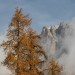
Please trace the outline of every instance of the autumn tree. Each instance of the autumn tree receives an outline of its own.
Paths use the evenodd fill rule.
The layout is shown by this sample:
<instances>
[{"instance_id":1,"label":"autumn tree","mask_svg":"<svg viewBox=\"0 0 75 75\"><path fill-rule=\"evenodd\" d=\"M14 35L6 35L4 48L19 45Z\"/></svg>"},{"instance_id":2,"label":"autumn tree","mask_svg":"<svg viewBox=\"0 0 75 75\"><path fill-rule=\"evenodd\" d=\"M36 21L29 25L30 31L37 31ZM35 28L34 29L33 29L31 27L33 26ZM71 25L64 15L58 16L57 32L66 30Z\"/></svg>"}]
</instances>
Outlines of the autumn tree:
<instances>
[{"instance_id":1,"label":"autumn tree","mask_svg":"<svg viewBox=\"0 0 75 75\"><path fill-rule=\"evenodd\" d=\"M44 51L43 51L41 46L38 45L38 39L40 38L30 27L27 31L27 29L30 25L31 23L31 19L27 16L29 15L23 16L22 11L21 9L16 9L15 15L13 17L8 29L7 36L8 40L3 42L1 45L4 49L7 55L7 56L4 62L3 62L5 66L6 64L8 68L16 75L40 75L41 71L39 69L39 64L43 62L42 59L40 59L39 55L42 55L42 53L45 57L46 58Z\"/></svg>"},{"instance_id":2,"label":"autumn tree","mask_svg":"<svg viewBox=\"0 0 75 75\"><path fill-rule=\"evenodd\" d=\"M20 54L21 50L24 50L22 48L24 47L24 43L23 45L21 41L25 35L25 26L26 28L29 24L30 26L31 21L32 20L28 18L28 15L24 16L23 17L22 10L20 9L16 9L15 15L13 17L8 29L7 38L8 36L8 41L2 43L2 47L3 46L5 51L7 54L7 56L4 62L5 65L7 65L7 67L11 69L13 71L14 70L15 71L15 75L21 75L23 74L19 74L20 70L21 67L19 66L24 66L23 62L24 63L23 59L21 59L21 52Z\"/></svg>"},{"instance_id":3,"label":"autumn tree","mask_svg":"<svg viewBox=\"0 0 75 75\"><path fill-rule=\"evenodd\" d=\"M23 42L26 42L25 45L28 52L26 55L27 59L26 58L27 62L26 60L27 63L25 64L28 65L29 68L28 68L26 72L25 70L25 74L28 75L41 75L42 74L43 75L42 71L40 70L41 68L41 64L46 60L43 60L40 58L42 54L43 56L44 54L44 58L47 59L47 57L41 46L38 44L38 40L40 39L40 36L35 33L37 32L34 32L32 28L29 28L27 32L27 34L28 40L23 40ZM27 68L28 67L26 67L26 68Z\"/></svg>"},{"instance_id":4,"label":"autumn tree","mask_svg":"<svg viewBox=\"0 0 75 75\"><path fill-rule=\"evenodd\" d=\"M60 74L62 70L62 66L59 65L53 57L50 61L49 66L48 64L49 75L59 75L59 72Z\"/></svg>"}]
</instances>

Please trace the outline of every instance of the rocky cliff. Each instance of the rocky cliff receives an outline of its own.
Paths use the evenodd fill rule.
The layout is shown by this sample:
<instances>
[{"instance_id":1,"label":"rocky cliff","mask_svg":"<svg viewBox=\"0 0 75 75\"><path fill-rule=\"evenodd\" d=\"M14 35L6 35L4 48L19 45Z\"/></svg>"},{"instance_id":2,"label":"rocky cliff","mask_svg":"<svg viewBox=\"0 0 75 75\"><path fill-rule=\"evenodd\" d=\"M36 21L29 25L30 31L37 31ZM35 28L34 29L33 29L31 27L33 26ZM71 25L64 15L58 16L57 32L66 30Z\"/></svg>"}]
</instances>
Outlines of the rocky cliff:
<instances>
[{"instance_id":1,"label":"rocky cliff","mask_svg":"<svg viewBox=\"0 0 75 75\"><path fill-rule=\"evenodd\" d=\"M57 58L61 57L61 55L66 54L67 54L67 51L65 47L63 47L63 43L62 45L63 41L64 37L65 39L66 34L67 33L65 33L68 28L69 30L69 25L64 23L59 23L61 24L57 26L43 27L41 34L40 33L41 39L40 44L42 45L46 53L47 53L49 59L52 55L53 56Z\"/></svg>"}]
</instances>

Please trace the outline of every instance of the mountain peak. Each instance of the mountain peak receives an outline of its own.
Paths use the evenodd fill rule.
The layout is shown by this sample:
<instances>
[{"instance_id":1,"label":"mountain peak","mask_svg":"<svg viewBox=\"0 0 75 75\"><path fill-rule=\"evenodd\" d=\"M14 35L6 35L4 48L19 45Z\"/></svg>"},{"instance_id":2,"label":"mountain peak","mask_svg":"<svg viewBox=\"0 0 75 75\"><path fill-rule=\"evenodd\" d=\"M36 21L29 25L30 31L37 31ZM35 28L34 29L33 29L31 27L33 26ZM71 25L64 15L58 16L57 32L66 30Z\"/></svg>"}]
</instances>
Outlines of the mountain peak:
<instances>
[{"instance_id":1,"label":"mountain peak","mask_svg":"<svg viewBox=\"0 0 75 75\"><path fill-rule=\"evenodd\" d=\"M47 52L47 55L49 53L49 58L50 58L50 56L54 55L53 56L56 56L57 58L60 57L62 54L67 53L67 50L64 48L61 49L62 46L62 43L63 42L62 39L64 39L65 36L65 33L66 33L66 29L69 28L69 25L65 23L60 23L60 25L54 25L54 26L52 25L52 26L47 27L45 26L43 28L41 34L42 39L41 39L41 45L43 46L44 49ZM61 49L61 52L60 49ZM56 53L56 52L58 52ZM58 54L57 54L58 53Z\"/></svg>"}]
</instances>

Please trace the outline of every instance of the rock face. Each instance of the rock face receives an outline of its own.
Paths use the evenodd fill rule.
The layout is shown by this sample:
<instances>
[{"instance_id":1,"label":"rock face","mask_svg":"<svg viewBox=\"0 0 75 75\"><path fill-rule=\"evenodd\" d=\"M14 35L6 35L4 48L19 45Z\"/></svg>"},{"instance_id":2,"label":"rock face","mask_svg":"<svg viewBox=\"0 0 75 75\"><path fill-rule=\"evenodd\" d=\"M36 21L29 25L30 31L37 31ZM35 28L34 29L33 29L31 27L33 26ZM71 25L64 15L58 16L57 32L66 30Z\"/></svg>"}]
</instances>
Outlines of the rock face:
<instances>
[{"instance_id":1,"label":"rock face","mask_svg":"<svg viewBox=\"0 0 75 75\"><path fill-rule=\"evenodd\" d=\"M42 31L40 35L42 39L41 39L40 43L43 47L48 56L49 59L52 55L52 57L56 56L54 57L59 58L63 53L67 53L67 50L64 48L63 47L62 43L64 38L66 34L65 32L67 28L68 30L69 26L67 24L61 23L60 24L58 27L54 26L48 27L43 27Z\"/></svg>"}]
</instances>

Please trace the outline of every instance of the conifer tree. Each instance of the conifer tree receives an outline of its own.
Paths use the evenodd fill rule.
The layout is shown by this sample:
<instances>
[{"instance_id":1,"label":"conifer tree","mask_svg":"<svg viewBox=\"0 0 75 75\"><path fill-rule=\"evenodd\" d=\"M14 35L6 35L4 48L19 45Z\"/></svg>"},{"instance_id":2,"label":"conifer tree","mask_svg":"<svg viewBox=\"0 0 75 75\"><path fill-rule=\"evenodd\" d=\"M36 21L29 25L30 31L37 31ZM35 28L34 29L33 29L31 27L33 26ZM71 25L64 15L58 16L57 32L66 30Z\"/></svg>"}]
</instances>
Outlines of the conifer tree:
<instances>
[{"instance_id":1,"label":"conifer tree","mask_svg":"<svg viewBox=\"0 0 75 75\"><path fill-rule=\"evenodd\" d=\"M7 56L4 62L4 65L8 65L6 66L16 75L40 75L39 67L39 63L40 63L44 62L38 57L39 53L40 55L43 54L46 58L46 56L43 50L42 51L42 47L37 44L39 43L37 43L39 38L41 38L34 32L33 31L33 30L29 28L27 31L27 29L28 25L29 27L31 23L31 19L27 16L29 15L23 16L22 11L21 9L16 9L15 15L14 15L10 24L8 30L7 34L8 40L3 42L1 46L3 47L7 55Z\"/></svg>"},{"instance_id":2,"label":"conifer tree","mask_svg":"<svg viewBox=\"0 0 75 75\"><path fill-rule=\"evenodd\" d=\"M20 51L25 49L22 48L24 48L24 44L22 42L23 37L27 36L24 34L26 34L25 31L25 27L29 26L31 22L31 19L27 16L29 15L23 16L22 11L22 10L17 8L14 16L13 17L8 29L7 35L8 41L2 43L2 47L3 46L5 51L7 54L7 56L4 62L5 65L7 65L7 67L11 69L11 70L15 72L15 75L25 75L23 74L22 73L23 70L20 68L24 66L24 62L22 58L21 60L21 56L24 54ZM25 37L24 39L26 39Z\"/></svg>"},{"instance_id":3,"label":"conifer tree","mask_svg":"<svg viewBox=\"0 0 75 75\"><path fill-rule=\"evenodd\" d=\"M59 75L59 74L62 70L62 66L59 65L54 58L52 58L48 66L49 74L50 75Z\"/></svg>"},{"instance_id":4,"label":"conifer tree","mask_svg":"<svg viewBox=\"0 0 75 75\"><path fill-rule=\"evenodd\" d=\"M35 33L37 32L34 32L32 28L29 28L27 32L27 34L28 40L23 40L23 42L28 42L24 44L27 44L25 45L28 52L27 55L28 57L26 63L27 61L27 63L30 67L29 71L24 72L27 74L25 75L38 75L42 74L41 70L40 69L41 64L45 61L39 58L41 57L38 56L43 55L44 55L44 56L47 60L47 57L45 53L40 45L38 45L38 41L40 38L40 36ZM26 66L26 68L27 68L27 67Z\"/></svg>"}]
</instances>

